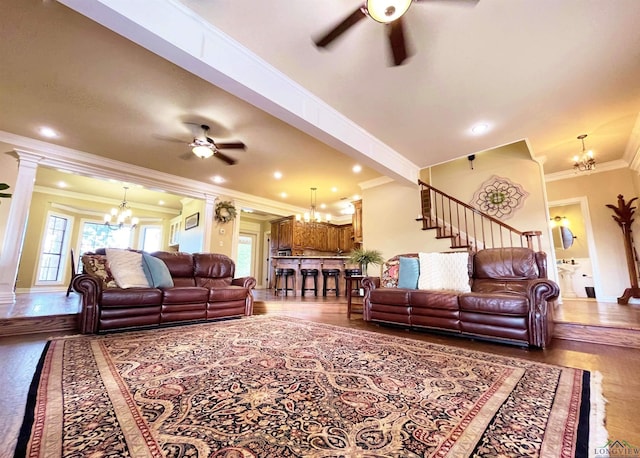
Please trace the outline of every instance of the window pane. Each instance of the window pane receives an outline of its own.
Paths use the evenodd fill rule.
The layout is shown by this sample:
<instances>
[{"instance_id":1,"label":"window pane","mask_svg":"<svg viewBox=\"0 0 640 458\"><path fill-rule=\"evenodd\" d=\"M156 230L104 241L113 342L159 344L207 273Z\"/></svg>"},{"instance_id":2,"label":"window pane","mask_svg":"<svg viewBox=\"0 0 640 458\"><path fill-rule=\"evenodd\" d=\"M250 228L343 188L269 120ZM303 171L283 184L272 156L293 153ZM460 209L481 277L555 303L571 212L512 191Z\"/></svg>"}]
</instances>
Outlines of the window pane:
<instances>
[{"instance_id":1,"label":"window pane","mask_svg":"<svg viewBox=\"0 0 640 458\"><path fill-rule=\"evenodd\" d=\"M127 248L130 246L131 234L131 229L127 227L120 229L112 229L103 223L85 222L82 229L80 254L87 252L92 252L99 248Z\"/></svg>"},{"instance_id":2,"label":"window pane","mask_svg":"<svg viewBox=\"0 0 640 458\"><path fill-rule=\"evenodd\" d=\"M235 276L238 277L251 276L252 258L253 241L253 237L244 235L239 236L238 252L238 256L236 268L236 272Z\"/></svg>"},{"instance_id":3,"label":"window pane","mask_svg":"<svg viewBox=\"0 0 640 458\"><path fill-rule=\"evenodd\" d=\"M162 247L162 231L161 227L155 226L146 226L142 228L142 249L147 252L152 252L159 251Z\"/></svg>"},{"instance_id":4,"label":"window pane","mask_svg":"<svg viewBox=\"0 0 640 458\"><path fill-rule=\"evenodd\" d=\"M68 225L68 220L62 217L50 215L47 221L47 227L43 244L43 251L41 254L40 267L38 275L38 281L60 281L62 273L61 268L62 251Z\"/></svg>"}]
</instances>

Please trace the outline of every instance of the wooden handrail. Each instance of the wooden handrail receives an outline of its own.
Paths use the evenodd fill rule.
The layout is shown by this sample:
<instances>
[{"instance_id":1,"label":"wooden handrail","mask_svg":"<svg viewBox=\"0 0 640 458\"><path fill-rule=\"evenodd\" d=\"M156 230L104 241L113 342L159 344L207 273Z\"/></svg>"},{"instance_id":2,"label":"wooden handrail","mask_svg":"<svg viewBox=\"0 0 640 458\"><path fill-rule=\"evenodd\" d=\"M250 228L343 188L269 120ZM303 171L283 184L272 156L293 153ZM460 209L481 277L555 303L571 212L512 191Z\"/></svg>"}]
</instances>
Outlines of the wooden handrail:
<instances>
[{"instance_id":1,"label":"wooden handrail","mask_svg":"<svg viewBox=\"0 0 640 458\"><path fill-rule=\"evenodd\" d=\"M466 248L473 251L483 248L505 247L512 246L525 246L531 249L535 249L533 240L537 239L537 250L541 251L541 231L521 231L441 191L422 181L417 180L420 187L422 216L416 220L422 221L423 230L436 229L438 238L448 237L452 239L452 248Z\"/></svg>"}]
</instances>

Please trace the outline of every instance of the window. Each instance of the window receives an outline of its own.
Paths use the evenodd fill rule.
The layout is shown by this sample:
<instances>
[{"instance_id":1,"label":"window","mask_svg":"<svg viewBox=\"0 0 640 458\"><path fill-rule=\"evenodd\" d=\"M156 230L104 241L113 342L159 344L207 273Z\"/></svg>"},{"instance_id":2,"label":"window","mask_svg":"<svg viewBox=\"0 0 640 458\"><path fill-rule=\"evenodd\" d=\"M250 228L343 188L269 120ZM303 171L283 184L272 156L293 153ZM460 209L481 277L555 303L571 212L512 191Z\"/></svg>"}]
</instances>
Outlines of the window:
<instances>
[{"instance_id":1,"label":"window","mask_svg":"<svg viewBox=\"0 0 640 458\"><path fill-rule=\"evenodd\" d=\"M238 244L237 262L235 276L238 277L252 276L252 269L254 257L254 247L255 235L240 234Z\"/></svg>"},{"instance_id":2,"label":"window","mask_svg":"<svg viewBox=\"0 0 640 458\"><path fill-rule=\"evenodd\" d=\"M153 252L161 250L162 246L162 230L161 226L141 226L141 249L147 252Z\"/></svg>"},{"instance_id":3,"label":"window","mask_svg":"<svg viewBox=\"0 0 640 458\"><path fill-rule=\"evenodd\" d=\"M99 248L127 248L131 246L131 242L133 230L129 227L123 227L119 229L113 229L103 223L85 221L82 226L80 255L86 252L92 252Z\"/></svg>"},{"instance_id":4,"label":"window","mask_svg":"<svg viewBox=\"0 0 640 458\"><path fill-rule=\"evenodd\" d=\"M70 219L66 216L49 213L47 217L47 222L41 250L38 271L38 282L61 282L64 274L63 267L67 257L66 255L71 225Z\"/></svg>"}]
</instances>

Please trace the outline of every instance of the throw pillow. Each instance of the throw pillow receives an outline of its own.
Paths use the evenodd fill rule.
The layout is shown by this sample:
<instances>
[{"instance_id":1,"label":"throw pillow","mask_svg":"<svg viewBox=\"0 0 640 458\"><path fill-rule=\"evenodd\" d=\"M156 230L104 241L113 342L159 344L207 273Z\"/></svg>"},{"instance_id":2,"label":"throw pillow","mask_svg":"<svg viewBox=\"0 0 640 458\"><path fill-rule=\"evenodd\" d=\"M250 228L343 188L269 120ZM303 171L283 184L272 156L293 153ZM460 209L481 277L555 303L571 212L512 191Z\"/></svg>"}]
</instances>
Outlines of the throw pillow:
<instances>
[{"instance_id":1,"label":"throw pillow","mask_svg":"<svg viewBox=\"0 0 640 458\"><path fill-rule=\"evenodd\" d=\"M418 284L419 272L419 258L401 257L399 259L399 270L398 283L397 287L400 288L416 289Z\"/></svg>"},{"instance_id":2,"label":"throw pillow","mask_svg":"<svg viewBox=\"0 0 640 458\"><path fill-rule=\"evenodd\" d=\"M173 280L169 270L166 264L163 260L150 255L146 253L142 253L143 268L144 272L150 286L161 288L170 288L174 286Z\"/></svg>"},{"instance_id":3,"label":"throw pillow","mask_svg":"<svg viewBox=\"0 0 640 458\"><path fill-rule=\"evenodd\" d=\"M150 286L143 269L142 264L142 253L138 252L120 249L106 248L106 254L110 269L118 286L121 288L146 287Z\"/></svg>"},{"instance_id":4,"label":"throw pillow","mask_svg":"<svg viewBox=\"0 0 640 458\"><path fill-rule=\"evenodd\" d=\"M439 253L419 253L419 268L418 289L429 290L437 290L444 289L442 283L440 272L438 268L438 263Z\"/></svg>"},{"instance_id":5,"label":"throw pillow","mask_svg":"<svg viewBox=\"0 0 640 458\"><path fill-rule=\"evenodd\" d=\"M383 264L381 280L381 286L383 287L390 288L397 287L398 280L399 262L397 258L396 259L388 261Z\"/></svg>"},{"instance_id":6,"label":"throw pillow","mask_svg":"<svg viewBox=\"0 0 640 458\"><path fill-rule=\"evenodd\" d=\"M471 292L469 281L468 267L469 255L467 252L453 252L451 253L439 253L439 258L438 262L442 283L443 289L452 290L462 292Z\"/></svg>"},{"instance_id":7,"label":"throw pillow","mask_svg":"<svg viewBox=\"0 0 640 458\"><path fill-rule=\"evenodd\" d=\"M118 287L109 268L106 256L104 255L88 255L86 254L82 256L83 272L99 279L102 284L102 288L111 288Z\"/></svg>"}]
</instances>

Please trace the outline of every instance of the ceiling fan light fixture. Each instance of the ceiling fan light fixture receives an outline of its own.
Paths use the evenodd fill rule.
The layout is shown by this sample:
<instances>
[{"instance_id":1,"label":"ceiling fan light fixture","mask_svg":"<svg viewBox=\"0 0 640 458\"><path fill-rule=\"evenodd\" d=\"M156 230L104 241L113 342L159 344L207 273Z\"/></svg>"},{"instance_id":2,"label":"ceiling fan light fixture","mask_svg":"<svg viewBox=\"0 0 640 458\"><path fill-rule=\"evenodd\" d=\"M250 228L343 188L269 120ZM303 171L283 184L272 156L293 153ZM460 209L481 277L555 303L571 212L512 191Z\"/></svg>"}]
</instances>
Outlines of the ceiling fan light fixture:
<instances>
[{"instance_id":1,"label":"ceiling fan light fixture","mask_svg":"<svg viewBox=\"0 0 640 458\"><path fill-rule=\"evenodd\" d=\"M212 149L210 147L206 146L199 145L192 148L192 152L198 157L202 159L205 159L211 157L214 153Z\"/></svg>"},{"instance_id":2,"label":"ceiling fan light fixture","mask_svg":"<svg viewBox=\"0 0 640 458\"><path fill-rule=\"evenodd\" d=\"M366 0L365 7L368 15L377 22L384 23L389 23L394 21L404 15L410 7L413 0Z\"/></svg>"}]
</instances>

